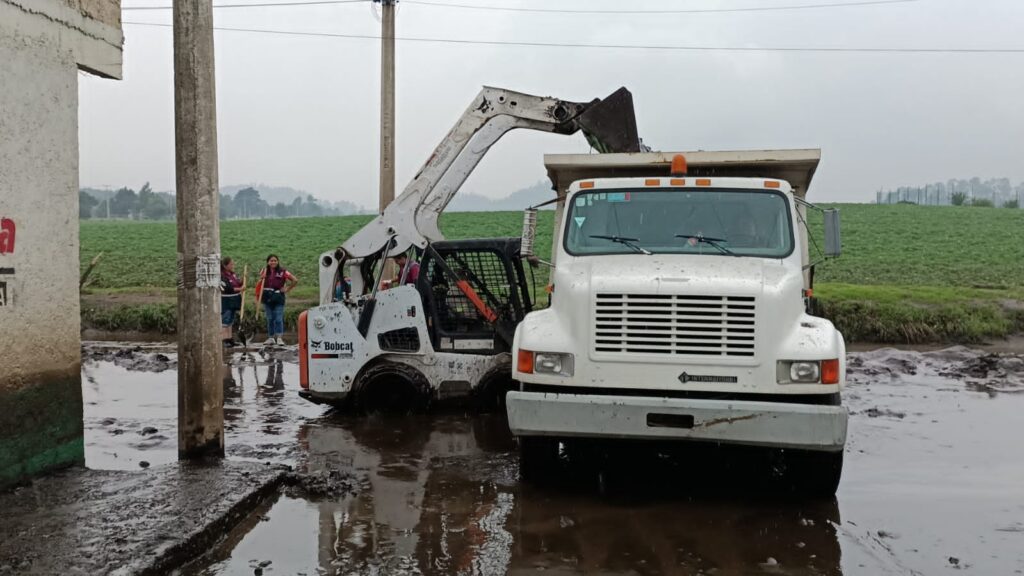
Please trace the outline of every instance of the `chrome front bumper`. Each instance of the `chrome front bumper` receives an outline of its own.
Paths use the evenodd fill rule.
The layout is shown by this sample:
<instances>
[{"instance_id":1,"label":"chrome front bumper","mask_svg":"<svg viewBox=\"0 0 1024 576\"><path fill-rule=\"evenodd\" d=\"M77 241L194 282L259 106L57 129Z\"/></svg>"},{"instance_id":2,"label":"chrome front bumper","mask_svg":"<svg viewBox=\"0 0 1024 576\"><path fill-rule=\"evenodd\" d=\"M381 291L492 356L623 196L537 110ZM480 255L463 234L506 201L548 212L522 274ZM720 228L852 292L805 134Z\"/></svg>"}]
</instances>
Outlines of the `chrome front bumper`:
<instances>
[{"instance_id":1,"label":"chrome front bumper","mask_svg":"<svg viewBox=\"0 0 1024 576\"><path fill-rule=\"evenodd\" d=\"M716 442L730 444L825 451L841 451L845 443L848 417L845 407L771 402L666 398L606 395L588 395L512 391L506 397L509 427L516 436L550 436L564 438L582 437L616 439L680 440Z\"/></svg>"}]
</instances>

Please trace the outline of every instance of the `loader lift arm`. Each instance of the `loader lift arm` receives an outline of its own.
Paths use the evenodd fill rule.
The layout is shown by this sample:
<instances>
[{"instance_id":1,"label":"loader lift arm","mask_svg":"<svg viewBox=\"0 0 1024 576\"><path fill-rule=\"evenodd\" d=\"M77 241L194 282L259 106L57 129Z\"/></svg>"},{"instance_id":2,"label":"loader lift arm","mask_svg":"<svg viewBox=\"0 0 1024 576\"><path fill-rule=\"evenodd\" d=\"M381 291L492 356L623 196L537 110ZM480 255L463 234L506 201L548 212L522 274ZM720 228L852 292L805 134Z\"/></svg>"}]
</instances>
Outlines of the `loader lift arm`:
<instances>
[{"instance_id":1,"label":"loader lift arm","mask_svg":"<svg viewBox=\"0 0 1024 576\"><path fill-rule=\"evenodd\" d=\"M485 86L400 195L376 218L334 250L322 254L320 262L320 303L326 304L332 301L336 279L346 261L363 259L385 251L384 257L406 252L411 247L425 249L428 243L445 239L438 228L438 218L489 149L509 130L522 128L569 135L582 130L591 146L600 152L640 152L631 94L623 87L604 99L596 99L588 103L570 102L547 97L540 97ZM392 236L395 240L390 249L384 250Z\"/></svg>"}]
</instances>

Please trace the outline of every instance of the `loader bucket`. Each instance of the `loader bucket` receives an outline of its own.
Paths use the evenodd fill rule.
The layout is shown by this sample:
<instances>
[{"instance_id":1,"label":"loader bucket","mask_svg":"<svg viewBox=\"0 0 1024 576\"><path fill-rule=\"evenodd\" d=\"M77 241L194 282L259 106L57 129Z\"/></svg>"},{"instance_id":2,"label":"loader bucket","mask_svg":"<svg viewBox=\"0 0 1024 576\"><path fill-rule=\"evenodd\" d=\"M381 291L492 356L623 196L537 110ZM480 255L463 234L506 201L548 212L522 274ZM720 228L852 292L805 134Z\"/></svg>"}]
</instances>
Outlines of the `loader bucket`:
<instances>
[{"instance_id":1,"label":"loader bucket","mask_svg":"<svg viewBox=\"0 0 1024 576\"><path fill-rule=\"evenodd\" d=\"M622 153L641 152L640 143L631 93L625 87L621 87L606 98L594 101L588 105L587 109L574 120L583 132L589 144L600 153Z\"/></svg>"}]
</instances>

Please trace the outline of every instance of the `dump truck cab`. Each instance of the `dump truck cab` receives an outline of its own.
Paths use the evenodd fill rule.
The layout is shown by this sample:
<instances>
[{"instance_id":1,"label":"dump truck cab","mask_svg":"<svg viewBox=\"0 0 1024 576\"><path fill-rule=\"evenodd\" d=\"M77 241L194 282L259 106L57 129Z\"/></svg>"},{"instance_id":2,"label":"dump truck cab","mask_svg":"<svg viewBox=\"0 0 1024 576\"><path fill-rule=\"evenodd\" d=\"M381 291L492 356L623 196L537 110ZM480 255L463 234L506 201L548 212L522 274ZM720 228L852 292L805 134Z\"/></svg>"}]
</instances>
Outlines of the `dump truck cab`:
<instances>
[{"instance_id":1,"label":"dump truck cab","mask_svg":"<svg viewBox=\"0 0 1024 576\"><path fill-rule=\"evenodd\" d=\"M521 385L507 396L508 424L521 443L523 474L539 473L558 454L558 443L587 439L699 441L788 450L793 469L813 468L810 488L832 493L838 483L848 416L839 399L845 379L845 342L832 323L805 311L811 280L804 196L819 160L818 150L613 154L594 156L546 156L545 162L560 197L553 248L549 307L526 315L514 334L514 378Z\"/></svg>"}]
</instances>

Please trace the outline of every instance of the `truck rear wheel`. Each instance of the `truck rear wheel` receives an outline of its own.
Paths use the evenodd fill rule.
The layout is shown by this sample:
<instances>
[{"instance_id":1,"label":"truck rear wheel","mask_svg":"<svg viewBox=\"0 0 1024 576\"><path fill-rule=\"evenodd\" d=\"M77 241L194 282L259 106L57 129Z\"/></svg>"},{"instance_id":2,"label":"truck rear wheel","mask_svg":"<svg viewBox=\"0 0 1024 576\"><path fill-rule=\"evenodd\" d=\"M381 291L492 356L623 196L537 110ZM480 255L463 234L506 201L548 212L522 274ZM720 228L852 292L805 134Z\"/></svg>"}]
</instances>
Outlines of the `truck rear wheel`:
<instances>
[{"instance_id":1,"label":"truck rear wheel","mask_svg":"<svg viewBox=\"0 0 1024 576\"><path fill-rule=\"evenodd\" d=\"M545 437L519 437L520 469L520 477L525 481L531 483L541 483L550 478L558 464L559 456L559 443L556 439Z\"/></svg>"}]
</instances>

